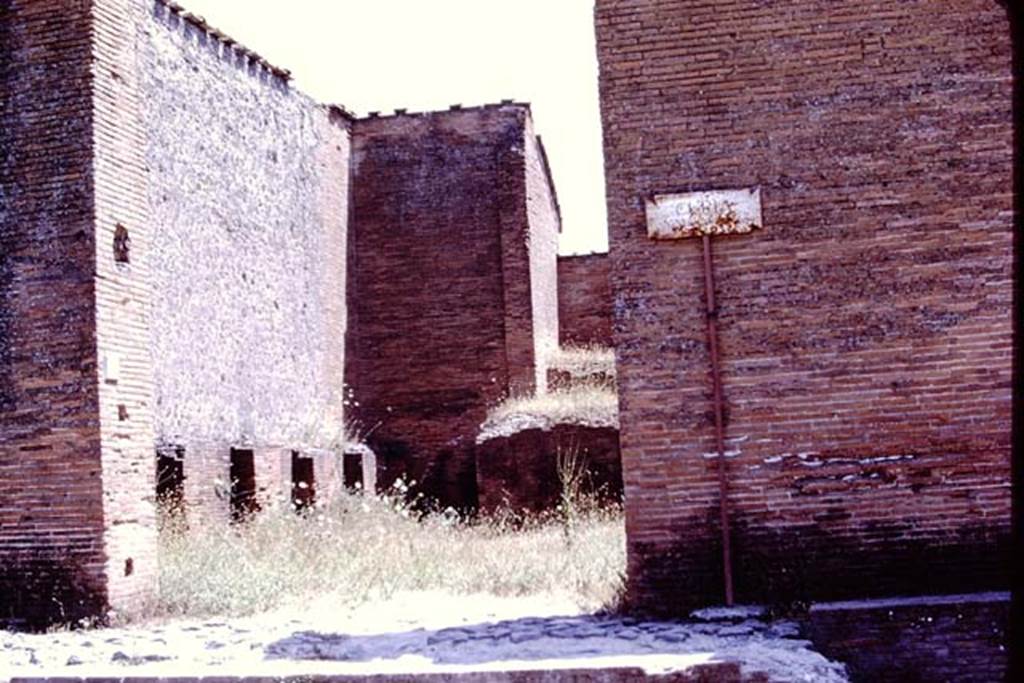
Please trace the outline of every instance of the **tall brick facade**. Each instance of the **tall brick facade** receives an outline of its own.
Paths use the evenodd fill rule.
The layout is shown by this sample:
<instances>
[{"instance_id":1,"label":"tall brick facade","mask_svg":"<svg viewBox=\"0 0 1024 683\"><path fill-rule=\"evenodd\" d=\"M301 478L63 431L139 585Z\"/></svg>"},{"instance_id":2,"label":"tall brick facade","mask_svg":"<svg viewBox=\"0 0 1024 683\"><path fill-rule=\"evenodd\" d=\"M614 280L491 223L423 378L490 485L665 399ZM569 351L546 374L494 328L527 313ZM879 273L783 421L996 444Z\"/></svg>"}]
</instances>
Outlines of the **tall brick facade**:
<instances>
[{"instance_id":1,"label":"tall brick facade","mask_svg":"<svg viewBox=\"0 0 1024 683\"><path fill-rule=\"evenodd\" d=\"M646 235L645 200L656 194L725 189L761 188L764 226L756 233L713 238L728 451L728 501L732 512L737 601L972 590L1006 585L1010 523L1011 282L1012 208L1011 38L1006 8L994 0L944 2L716 1L597 0L596 14L607 181L631 592L635 605L673 613L722 598L716 466L700 240L652 241Z\"/></svg>"},{"instance_id":2,"label":"tall brick facade","mask_svg":"<svg viewBox=\"0 0 1024 683\"><path fill-rule=\"evenodd\" d=\"M376 474L372 451L343 449L346 371L360 401L363 428L382 449L383 477L413 476L446 504L475 505L474 438L489 406L510 393L545 390L548 353L558 345L557 244L561 217L545 154L526 105L508 103L466 110L358 121L339 108L320 106L290 86L289 75L167 0L84 0L74 3L13 1L0 6L0 124L0 619L39 624L135 607L153 591L156 577L155 497L158 491L185 503L188 513L221 520L293 495L293 477L311 478L318 500ZM361 328L348 333L349 301ZM357 350L346 368L346 335ZM357 240L348 243L351 204Z\"/></svg>"},{"instance_id":3,"label":"tall brick facade","mask_svg":"<svg viewBox=\"0 0 1024 683\"><path fill-rule=\"evenodd\" d=\"M528 108L515 103L435 113L366 118L356 121L353 134L353 214L350 265L350 313L353 317L349 372L360 405L357 414L371 446L380 456L384 486L401 475L419 482L421 491L449 505L470 506L476 504L472 451L474 439L489 407L512 391L527 392L546 383L545 350L558 344L556 249L560 221L541 146L533 132Z\"/></svg>"},{"instance_id":4,"label":"tall brick facade","mask_svg":"<svg viewBox=\"0 0 1024 683\"><path fill-rule=\"evenodd\" d=\"M0 10L0 87L4 95L0 123L0 474L0 616L39 624L55 613L70 620L106 609L131 609L151 593L156 572L153 482L152 390L148 342L151 228L147 203L137 53L132 27L140 20L140 6L128 0L96 0L92 2L8 2ZM124 236L130 236L130 260L123 259Z\"/></svg>"},{"instance_id":5,"label":"tall brick facade","mask_svg":"<svg viewBox=\"0 0 1024 683\"><path fill-rule=\"evenodd\" d=\"M256 501L289 498L295 454L311 459L320 496L340 489L343 412L350 117L339 109L320 106L289 86L287 75L164 0L85 0L78 2L9 2L0 7L0 461L0 621L37 625L137 607L154 593L157 569L155 507L157 453L184 458L182 496L192 510L228 517L233 452L252 452Z\"/></svg>"},{"instance_id":6,"label":"tall brick facade","mask_svg":"<svg viewBox=\"0 0 1024 683\"><path fill-rule=\"evenodd\" d=\"M612 312L613 304L609 280L610 258L606 252L558 256L558 308L560 341L562 345L593 345L612 346Z\"/></svg>"}]
</instances>

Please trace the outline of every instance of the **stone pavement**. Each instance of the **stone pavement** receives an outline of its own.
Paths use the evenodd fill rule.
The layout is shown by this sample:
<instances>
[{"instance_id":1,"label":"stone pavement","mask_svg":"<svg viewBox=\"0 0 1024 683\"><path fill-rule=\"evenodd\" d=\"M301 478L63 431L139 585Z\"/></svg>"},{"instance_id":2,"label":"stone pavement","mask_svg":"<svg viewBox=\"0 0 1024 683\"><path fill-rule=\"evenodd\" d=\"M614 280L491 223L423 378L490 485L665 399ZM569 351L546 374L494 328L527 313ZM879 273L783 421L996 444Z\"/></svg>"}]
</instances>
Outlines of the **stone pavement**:
<instances>
[{"instance_id":1,"label":"stone pavement","mask_svg":"<svg viewBox=\"0 0 1024 683\"><path fill-rule=\"evenodd\" d=\"M430 600L412 610L390 609L388 603L369 605L347 612L324 605L300 613L263 615L250 618L171 622L126 628L33 635L0 632L0 680L24 681L62 677L85 678L136 678L324 675L347 676L434 674L454 675L487 672L591 671L580 680L599 680L593 675L610 676L613 669L627 678L642 670L647 675L685 674L695 680L846 681L843 667L815 652L790 621L762 622L755 612L740 610L707 610L688 622L658 622L580 614L545 614L534 604L517 604L516 599L476 598L497 606L474 611L464 597L436 596L432 615L424 611ZM409 597L398 597L403 606Z\"/></svg>"}]
</instances>

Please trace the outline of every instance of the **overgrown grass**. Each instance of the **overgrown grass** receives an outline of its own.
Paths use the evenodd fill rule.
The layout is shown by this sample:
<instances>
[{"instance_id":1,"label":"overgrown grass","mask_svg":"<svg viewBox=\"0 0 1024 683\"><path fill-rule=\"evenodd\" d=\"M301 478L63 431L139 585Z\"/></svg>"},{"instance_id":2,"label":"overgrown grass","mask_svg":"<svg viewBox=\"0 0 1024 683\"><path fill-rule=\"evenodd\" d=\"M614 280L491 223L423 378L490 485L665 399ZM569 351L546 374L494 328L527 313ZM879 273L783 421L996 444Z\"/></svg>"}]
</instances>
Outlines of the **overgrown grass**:
<instances>
[{"instance_id":1,"label":"overgrown grass","mask_svg":"<svg viewBox=\"0 0 1024 683\"><path fill-rule=\"evenodd\" d=\"M243 524L184 524L170 516L160 535L160 595L153 616L237 616L301 604L314 597L346 606L389 597L397 591L436 590L460 594L487 593L502 596L560 594L572 596L583 610L614 604L620 594L625 566L625 541L621 510L575 505L570 529L562 512L526 520L504 516L469 523L443 514L418 517L403 500L402 490L385 497L347 495L335 504L298 514L284 505L261 512Z\"/></svg>"},{"instance_id":2,"label":"overgrown grass","mask_svg":"<svg viewBox=\"0 0 1024 683\"><path fill-rule=\"evenodd\" d=\"M576 424L595 427L618 427L618 397L614 389L603 381L578 383L543 394L524 396L512 396L493 408L489 413L477 438L478 443L494 437L510 435L531 428L548 429L557 424Z\"/></svg>"},{"instance_id":3,"label":"overgrown grass","mask_svg":"<svg viewBox=\"0 0 1024 683\"><path fill-rule=\"evenodd\" d=\"M548 357L547 361L548 367L565 372L575 378L585 378L602 375L614 381L615 373L615 354L614 349L597 345L568 345L556 349Z\"/></svg>"},{"instance_id":4,"label":"overgrown grass","mask_svg":"<svg viewBox=\"0 0 1024 683\"><path fill-rule=\"evenodd\" d=\"M614 350L596 345L560 347L547 356L548 367L557 373L566 376L564 380L545 393L510 396L490 410L476 439L478 443L497 437L508 436L527 429L549 429L558 424L573 424L595 427L618 427L618 407Z\"/></svg>"}]
</instances>

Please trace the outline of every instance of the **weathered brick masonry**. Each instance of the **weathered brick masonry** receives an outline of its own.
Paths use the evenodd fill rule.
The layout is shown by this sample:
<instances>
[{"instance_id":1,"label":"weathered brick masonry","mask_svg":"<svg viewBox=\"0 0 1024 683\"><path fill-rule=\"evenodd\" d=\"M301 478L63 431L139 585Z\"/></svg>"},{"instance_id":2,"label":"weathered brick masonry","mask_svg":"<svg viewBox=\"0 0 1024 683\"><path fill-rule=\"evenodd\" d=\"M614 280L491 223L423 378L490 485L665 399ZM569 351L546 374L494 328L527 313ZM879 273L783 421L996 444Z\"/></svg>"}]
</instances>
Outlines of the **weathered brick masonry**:
<instances>
[{"instance_id":1,"label":"weathered brick masonry","mask_svg":"<svg viewBox=\"0 0 1024 683\"><path fill-rule=\"evenodd\" d=\"M264 502L291 494L293 453L312 457L318 495L329 496L341 483L340 443L343 397L350 118L339 109L322 107L291 88L284 73L163 0L90 0L86 2L8 2L0 7L0 462L0 619L37 624L134 608L155 588L156 562L154 501L156 452L184 454L184 497L192 509L227 516L232 448L252 453L256 496Z\"/></svg>"},{"instance_id":2,"label":"weathered brick masonry","mask_svg":"<svg viewBox=\"0 0 1024 683\"><path fill-rule=\"evenodd\" d=\"M54 613L69 619L94 614L104 607L131 608L149 593L155 576L155 533L152 501L153 447L148 335L151 230L147 206L134 23L140 20L139 6L127 0L98 0L89 3L7 1L0 9L0 211L0 606L0 619L15 617L35 625ZM131 239L131 262L116 261L115 238L126 231Z\"/></svg>"},{"instance_id":3,"label":"weathered brick masonry","mask_svg":"<svg viewBox=\"0 0 1024 683\"><path fill-rule=\"evenodd\" d=\"M901 598L814 605L801 621L805 635L823 655L845 664L853 683L899 683L931 681L946 681L986 683L1015 680L1008 672L1009 655L1014 643L1008 636L1010 621L1010 597L1008 593L985 593L970 595L929 596L921 598Z\"/></svg>"},{"instance_id":4,"label":"weathered brick masonry","mask_svg":"<svg viewBox=\"0 0 1024 683\"><path fill-rule=\"evenodd\" d=\"M582 492L597 496L603 501L622 502L622 481L618 431L613 427L595 427L561 423L547 430L535 428L523 430L507 436L498 436L476 445L476 470L480 509L484 511L507 510L529 510L535 512L554 509L560 501L562 485L559 475L559 458L573 454L577 460L574 464L583 475Z\"/></svg>"},{"instance_id":5,"label":"weathered brick masonry","mask_svg":"<svg viewBox=\"0 0 1024 683\"><path fill-rule=\"evenodd\" d=\"M714 444L699 239L652 243L646 236L644 199L655 193L761 187L765 228L755 234L713 238L727 424L729 497L733 513L738 601L967 590L1006 585L1010 518L1011 282L1012 204L1011 39L1005 8L994 0L911 2L598 0L596 14L607 179L631 593L638 606L675 612L722 597Z\"/></svg>"},{"instance_id":6,"label":"weathered brick masonry","mask_svg":"<svg viewBox=\"0 0 1024 683\"><path fill-rule=\"evenodd\" d=\"M349 162L354 120L341 108L320 106L291 87L288 74L166 0L86 0L78 3L14 2L2 4L0 271L0 618L65 619L135 606L153 587L155 571L155 489L185 501L188 513L221 518L293 495L293 478L312 474L320 500L356 478L374 482L372 452L350 450L343 461L345 370L364 405L363 426L384 449L385 478L405 474L427 482L424 490L452 504L475 504L472 443L489 406L510 392L545 390L548 353L558 342L556 249L561 218L545 154L526 105L508 103L460 111L362 121L357 124L360 191L352 197ZM345 368L348 300L364 326L352 337L362 352ZM357 242L347 244L350 202L356 206ZM347 277L348 260L362 270Z\"/></svg>"},{"instance_id":7,"label":"weathered brick masonry","mask_svg":"<svg viewBox=\"0 0 1024 683\"><path fill-rule=\"evenodd\" d=\"M560 223L539 140L534 136L527 106L512 103L469 109L359 119L353 129L353 209L349 309L353 317L348 374L355 389L360 423L381 460L383 486L402 476L419 481L421 491L449 505L470 506L476 503L472 450L474 439L488 408L511 391L529 392L546 382L545 350L557 344L556 241Z\"/></svg>"},{"instance_id":8,"label":"weathered brick masonry","mask_svg":"<svg viewBox=\"0 0 1024 683\"><path fill-rule=\"evenodd\" d=\"M343 419L346 243L348 212L350 121L342 112L323 107L292 87L283 73L257 60L202 24L158 2L146 2L149 17L137 27L142 50L149 193L153 224L160 226L154 237L152 348L156 438L161 448L184 448L185 499L204 512L226 515L231 448L253 449L259 495L267 501L290 492L292 451L310 455L336 450ZM336 477L333 467L315 474L325 494Z\"/></svg>"},{"instance_id":9,"label":"weathered brick masonry","mask_svg":"<svg viewBox=\"0 0 1024 683\"><path fill-rule=\"evenodd\" d=\"M607 253L578 254L558 256L558 308L560 341L562 345L593 345L612 346L612 298L609 279L610 261Z\"/></svg>"}]
</instances>

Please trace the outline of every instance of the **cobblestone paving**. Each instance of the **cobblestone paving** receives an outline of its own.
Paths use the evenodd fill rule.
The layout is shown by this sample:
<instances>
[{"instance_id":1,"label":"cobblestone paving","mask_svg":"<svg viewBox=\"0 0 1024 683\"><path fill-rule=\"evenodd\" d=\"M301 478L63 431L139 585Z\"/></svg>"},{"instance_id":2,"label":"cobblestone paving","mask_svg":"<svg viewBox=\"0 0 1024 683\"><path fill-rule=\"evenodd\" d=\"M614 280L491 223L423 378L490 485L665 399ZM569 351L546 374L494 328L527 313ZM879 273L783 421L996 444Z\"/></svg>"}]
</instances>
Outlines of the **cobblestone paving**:
<instances>
[{"instance_id":1,"label":"cobblestone paving","mask_svg":"<svg viewBox=\"0 0 1024 683\"><path fill-rule=\"evenodd\" d=\"M44 673L75 676L143 673L160 675L198 669L220 672L239 669L254 670L291 662L344 664L358 671L379 670L398 663L410 670L427 670L448 665L490 666L502 662L550 662L554 660L585 664L596 659L647 661L665 670L698 660L737 660L749 671L762 671L779 681L845 681L844 669L813 651L792 622L766 622L742 611L708 615L685 622L664 622L570 614L522 615L528 608L501 608L475 612L453 598L428 617L410 616L406 609L403 619L379 606L343 613L312 609L303 615L267 615L243 619L171 622L126 628L33 635L0 632L0 679Z\"/></svg>"}]
</instances>

